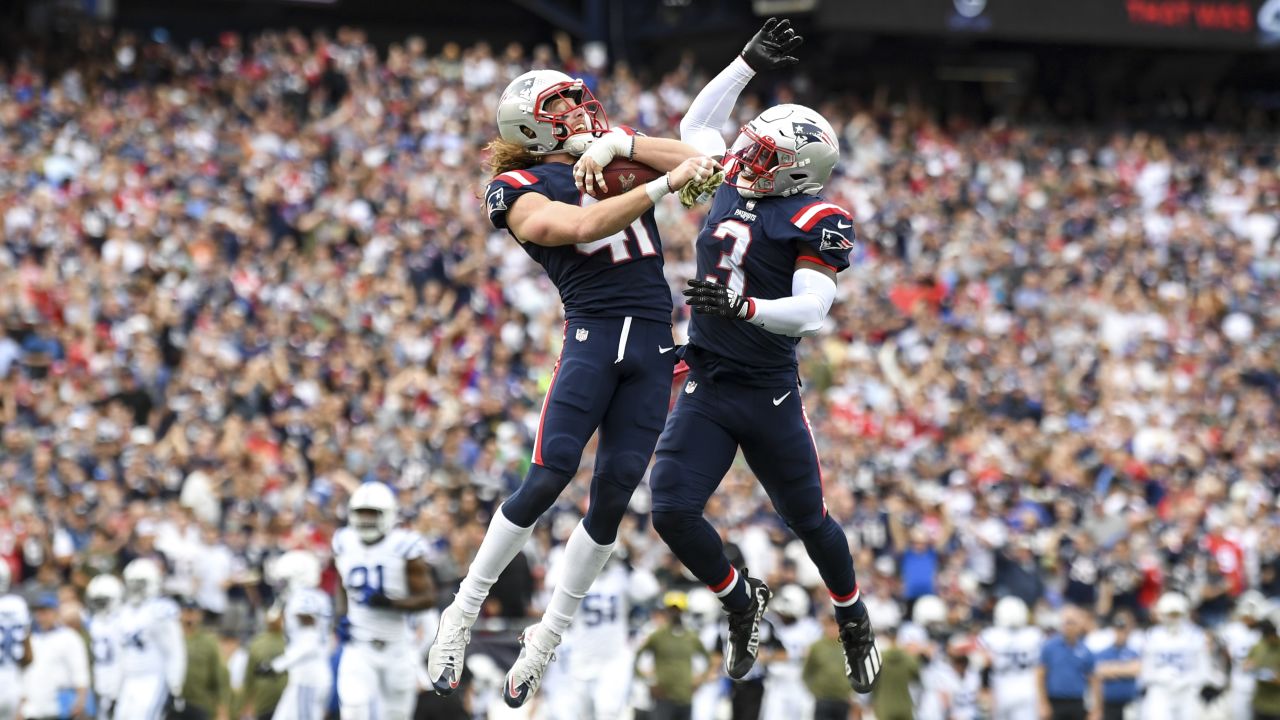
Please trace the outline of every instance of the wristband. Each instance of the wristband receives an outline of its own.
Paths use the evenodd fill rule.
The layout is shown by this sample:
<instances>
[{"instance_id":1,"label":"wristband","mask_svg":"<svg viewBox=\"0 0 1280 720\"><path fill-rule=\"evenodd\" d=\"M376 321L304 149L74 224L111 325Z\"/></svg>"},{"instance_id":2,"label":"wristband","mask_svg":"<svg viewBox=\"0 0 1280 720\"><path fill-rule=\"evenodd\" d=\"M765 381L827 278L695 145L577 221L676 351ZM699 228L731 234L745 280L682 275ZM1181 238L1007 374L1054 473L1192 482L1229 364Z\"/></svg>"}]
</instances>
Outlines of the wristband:
<instances>
[{"instance_id":1,"label":"wristband","mask_svg":"<svg viewBox=\"0 0 1280 720\"><path fill-rule=\"evenodd\" d=\"M672 192L670 187L669 178L669 173L645 184L645 190L651 201L656 205L662 197Z\"/></svg>"},{"instance_id":2,"label":"wristband","mask_svg":"<svg viewBox=\"0 0 1280 720\"><path fill-rule=\"evenodd\" d=\"M627 155L627 160L633 161L635 153L636 137L635 135L630 135L630 144L629 149Z\"/></svg>"}]
</instances>

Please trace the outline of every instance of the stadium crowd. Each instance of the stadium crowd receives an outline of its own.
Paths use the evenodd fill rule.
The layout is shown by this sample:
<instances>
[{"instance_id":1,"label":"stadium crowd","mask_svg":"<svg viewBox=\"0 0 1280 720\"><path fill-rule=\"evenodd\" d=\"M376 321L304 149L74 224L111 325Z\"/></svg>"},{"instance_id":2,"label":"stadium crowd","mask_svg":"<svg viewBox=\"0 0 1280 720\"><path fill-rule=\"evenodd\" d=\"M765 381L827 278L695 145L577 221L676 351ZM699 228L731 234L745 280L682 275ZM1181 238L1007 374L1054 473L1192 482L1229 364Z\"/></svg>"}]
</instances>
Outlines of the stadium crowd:
<instances>
[{"instance_id":1,"label":"stadium crowd","mask_svg":"<svg viewBox=\"0 0 1280 720\"><path fill-rule=\"evenodd\" d=\"M228 639L252 635L272 600L263 562L285 550L305 547L325 556L349 495L361 482L381 479L397 489L405 522L428 538L436 584L447 603L497 504L522 478L561 335L560 303L542 271L483 215L483 145L494 136L493 107L505 82L530 67L558 67L587 79L615 123L670 137L708 69L687 62L660 76L585 62L562 38L552 47L427 46L412 38L377 53L357 29L329 35L279 31L185 46L126 33L85 38L83 62L53 77L26 57L0 72L0 555L29 599L53 590L72 609L89 579L140 557L163 557L168 592L189 598ZM825 197L853 211L861 241L824 336L801 346L807 410L823 462L827 505L853 540L860 584L883 636L908 619L922 596L942 598L950 628L973 632L989 623L996 598L1012 594L1049 619L1075 604L1104 622L1123 609L1145 622L1163 591L1185 593L1201 625L1223 624L1246 589L1280 598L1280 176L1276 145L1237 131L1158 132L939 118L922 107L824 93L804 82L751 88L726 135L774 100L813 103L841 133L844 156ZM820 578L742 464L733 469L707 510L755 575L808 588L822 609ZM491 614L516 620L535 612L547 559L581 515L587 483L574 484L494 593ZM641 486L619 538L628 564L652 572L664 589L694 586L646 523L647 491ZM702 217L669 201L658 209L673 294L694 271L691 243ZM677 333L688 319L677 301Z\"/></svg>"}]
</instances>

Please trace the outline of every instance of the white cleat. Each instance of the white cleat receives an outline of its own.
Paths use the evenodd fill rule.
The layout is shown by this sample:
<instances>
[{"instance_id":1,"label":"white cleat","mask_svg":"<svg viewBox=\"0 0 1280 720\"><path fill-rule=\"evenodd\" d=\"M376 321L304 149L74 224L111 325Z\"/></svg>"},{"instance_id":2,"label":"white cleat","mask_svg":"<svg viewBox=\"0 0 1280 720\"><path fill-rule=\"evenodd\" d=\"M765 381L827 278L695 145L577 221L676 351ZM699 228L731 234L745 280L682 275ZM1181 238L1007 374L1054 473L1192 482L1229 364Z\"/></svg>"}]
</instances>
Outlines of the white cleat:
<instances>
[{"instance_id":1,"label":"white cleat","mask_svg":"<svg viewBox=\"0 0 1280 720\"><path fill-rule=\"evenodd\" d=\"M525 630L520 639L522 649L514 665L507 675L507 679L503 689L503 699L509 707L518 708L524 704L536 693L549 663L555 659L555 649L561 641L561 636L542 629L540 625L534 625Z\"/></svg>"},{"instance_id":2,"label":"white cleat","mask_svg":"<svg viewBox=\"0 0 1280 720\"><path fill-rule=\"evenodd\" d=\"M458 687L463 672L466 649L470 639L470 627L471 623L467 622L461 611L451 605L442 612L436 638L428 652L427 665L428 676L437 694L444 696L452 694Z\"/></svg>"}]
</instances>

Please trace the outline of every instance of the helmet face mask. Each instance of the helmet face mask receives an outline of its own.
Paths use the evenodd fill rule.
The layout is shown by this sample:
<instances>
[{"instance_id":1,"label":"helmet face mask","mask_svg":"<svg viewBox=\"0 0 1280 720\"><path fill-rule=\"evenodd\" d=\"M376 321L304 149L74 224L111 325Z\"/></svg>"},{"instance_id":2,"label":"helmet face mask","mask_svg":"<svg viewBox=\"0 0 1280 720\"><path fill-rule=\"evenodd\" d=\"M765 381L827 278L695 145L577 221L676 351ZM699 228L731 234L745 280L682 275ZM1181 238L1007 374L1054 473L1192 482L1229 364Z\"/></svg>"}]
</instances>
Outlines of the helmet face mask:
<instances>
[{"instance_id":1,"label":"helmet face mask","mask_svg":"<svg viewBox=\"0 0 1280 720\"><path fill-rule=\"evenodd\" d=\"M162 582L161 572L158 565L152 560L145 558L141 558L130 563L124 570L124 583L125 597L132 605L139 605L145 601L159 596Z\"/></svg>"},{"instance_id":2,"label":"helmet face mask","mask_svg":"<svg viewBox=\"0 0 1280 720\"><path fill-rule=\"evenodd\" d=\"M534 70L520 76L511 82L504 91L498 104L497 121L500 136L504 141L519 145L535 157L563 151L564 142L574 134L588 133L598 136L609 130L608 120L603 106L581 80L553 70Z\"/></svg>"},{"instance_id":3,"label":"helmet face mask","mask_svg":"<svg viewBox=\"0 0 1280 720\"><path fill-rule=\"evenodd\" d=\"M603 133L609 129L607 117L603 106L579 79L571 82L557 83L538 94L533 115L534 121L551 125L553 136L562 142L572 135L582 133Z\"/></svg>"},{"instance_id":4,"label":"helmet face mask","mask_svg":"<svg viewBox=\"0 0 1280 720\"><path fill-rule=\"evenodd\" d=\"M362 541L369 543L377 542L384 536L382 512L375 509L360 509L353 511L351 518L351 524Z\"/></svg>"},{"instance_id":5,"label":"helmet face mask","mask_svg":"<svg viewBox=\"0 0 1280 720\"><path fill-rule=\"evenodd\" d=\"M736 188L741 196L748 198L775 196L785 197L798 194L816 195L822 190L839 159L839 145L832 127L820 114L804 106L785 104L767 109L741 129L741 134L726 154L726 181Z\"/></svg>"},{"instance_id":6,"label":"helmet face mask","mask_svg":"<svg viewBox=\"0 0 1280 720\"><path fill-rule=\"evenodd\" d=\"M351 496L348 507L348 524L364 544L373 544L382 540L395 525L397 510L395 497L390 488L379 482L371 482L361 485Z\"/></svg>"},{"instance_id":7,"label":"helmet face mask","mask_svg":"<svg viewBox=\"0 0 1280 720\"><path fill-rule=\"evenodd\" d=\"M92 579L86 589L86 605L92 613L96 615L113 613L123 601L124 591L124 585L112 575L99 575Z\"/></svg>"}]
</instances>

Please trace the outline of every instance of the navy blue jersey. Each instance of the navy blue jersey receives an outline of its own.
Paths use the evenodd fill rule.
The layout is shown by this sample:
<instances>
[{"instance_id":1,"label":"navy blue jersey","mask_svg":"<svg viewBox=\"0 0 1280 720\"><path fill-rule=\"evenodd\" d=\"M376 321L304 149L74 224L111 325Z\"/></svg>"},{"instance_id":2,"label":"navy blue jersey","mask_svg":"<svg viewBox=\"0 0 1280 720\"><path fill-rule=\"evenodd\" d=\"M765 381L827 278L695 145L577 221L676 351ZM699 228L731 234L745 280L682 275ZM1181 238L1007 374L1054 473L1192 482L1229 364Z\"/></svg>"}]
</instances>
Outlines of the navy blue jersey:
<instances>
[{"instance_id":1,"label":"navy blue jersey","mask_svg":"<svg viewBox=\"0 0 1280 720\"><path fill-rule=\"evenodd\" d=\"M663 273L662 246L651 208L622 232L594 242L552 247L520 241L524 251L544 268L560 293L567 320L629 316L670 323L673 308L671 292ZM486 205L490 220L496 228L509 230L506 220L507 212L519 197L530 192L541 194L552 200L577 205L593 204L594 199L580 192L575 185L570 164L554 162L500 174L491 181L486 190Z\"/></svg>"},{"instance_id":2,"label":"navy blue jersey","mask_svg":"<svg viewBox=\"0 0 1280 720\"><path fill-rule=\"evenodd\" d=\"M854 232L849 212L816 196L769 197L756 200L742 198L736 189L725 183L716 191L709 214L696 242L698 277L723 283L743 295L766 300L791 296L795 263L803 247L813 252L821 263L837 273L848 267ZM772 333L741 320L694 313L690 326L690 364L711 380L719 377L757 387L778 387L796 384L797 374L796 345L800 339Z\"/></svg>"}]
</instances>

